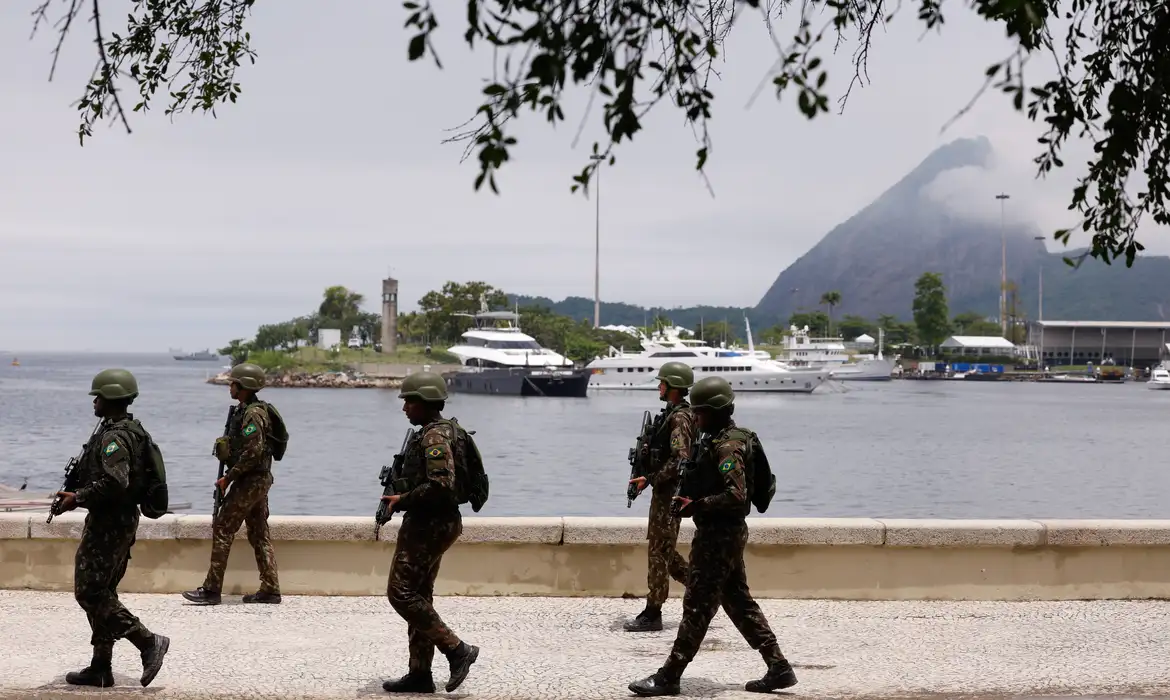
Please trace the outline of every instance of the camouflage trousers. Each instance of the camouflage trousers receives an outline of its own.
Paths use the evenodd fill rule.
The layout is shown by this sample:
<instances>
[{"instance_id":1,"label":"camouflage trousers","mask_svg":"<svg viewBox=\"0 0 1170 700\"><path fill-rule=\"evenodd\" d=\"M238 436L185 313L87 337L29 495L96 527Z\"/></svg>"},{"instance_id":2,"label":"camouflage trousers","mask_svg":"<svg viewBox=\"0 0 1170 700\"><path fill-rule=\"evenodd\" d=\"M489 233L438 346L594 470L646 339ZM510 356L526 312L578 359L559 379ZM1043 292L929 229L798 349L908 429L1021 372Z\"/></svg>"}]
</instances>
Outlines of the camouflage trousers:
<instances>
[{"instance_id":1,"label":"camouflage trousers","mask_svg":"<svg viewBox=\"0 0 1170 700\"><path fill-rule=\"evenodd\" d=\"M648 607L661 607L669 595L670 577L685 585L687 578L687 564L676 548L681 519L671 516L670 508L674 487L654 487L651 500L647 533L648 543L648 590L647 603Z\"/></svg>"},{"instance_id":2,"label":"camouflage trousers","mask_svg":"<svg viewBox=\"0 0 1170 700\"><path fill-rule=\"evenodd\" d=\"M135 541L139 515L137 508L114 511L90 512L86 517L82 536L75 557L74 587L75 599L86 614L91 630L91 645L112 648L117 639L128 638L136 642L151 635L140 620L126 609L118 599L117 588L125 574Z\"/></svg>"},{"instance_id":3,"label":"camouflage trousers","mask_svg":"<svg viewBox=\"0 0 1170 700\"><path fill-rule=\"evenodd\" d=\"M269 533L268 521L269 513L268 493L273 483L272 473L245 476L232 484L221 505L218 516L213 525L212 550L209 569L202 587L209 591L221 591L227 564L234 538L242 523L247 525L247 539L254 552L260 578L260 592L280 593L275 556Z\"/></svg>"},{"instance_id":4,"label":"camouflage trousers","mask_svg":"<svg viewBox=\"0 0 1170 700\"><path fill-rule=\"evenodd\" d=\"M691 546L688 578L683 600L683 612L676 639L671 652L660 672L667 677L678 678L697 653L713 618L720 606L752 649L759 650L767 662L783 660L776 638L760 608L752 597L748 586L743 556L748 536L747 524L742 521L698 525Z\"/></svg>"},{"instance_id":5,"label":"camouflage trousers","mask_svg":"<svg viewBox=\"0 0 1170 700\"><path fill-rule=\"evenodd\" d=\"M460 639L447 627L433 607L433 591L443 555L455 542L462 533L461 516L457 510L451 513L429 515L405 513L399 529L387 587L387 597L395 610L408 624L409 671L429 672L436 647L446 654L460 645Z\"/></svg>"}]
</instances>

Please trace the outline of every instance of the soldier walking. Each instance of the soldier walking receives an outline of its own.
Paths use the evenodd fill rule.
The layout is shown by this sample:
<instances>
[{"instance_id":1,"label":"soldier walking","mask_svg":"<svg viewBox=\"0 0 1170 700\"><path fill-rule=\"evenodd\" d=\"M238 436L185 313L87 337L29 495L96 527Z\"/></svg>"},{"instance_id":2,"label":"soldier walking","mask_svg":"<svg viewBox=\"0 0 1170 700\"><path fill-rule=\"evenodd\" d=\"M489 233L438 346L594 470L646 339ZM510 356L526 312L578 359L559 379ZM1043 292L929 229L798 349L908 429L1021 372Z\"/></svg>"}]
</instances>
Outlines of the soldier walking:
<instances>
[{"instance_id":1,"label":"soldier walking","mask_svg":"<svg viewBox=\"0 0 1170 700\"><path fill-rule=\"evenodd\" d=\"M406 676L383 682L384 691L405 693L434 693L435 689L431 667L436 646L447 657L451 674L445 688L450 693L462 685L479 653L479 648L464 642L444 623L433 607L433 590L443 555L463 533L456 479L456 441L458 437L454 424L440 416L447 398L446 385L442 377L430 372L415 372L402 381L399 397L404 399L403 411L411 425L421 426L418 437L407 446L402 467L403 492L383 497L392 510L404 513L398 533L387 588L387 596L395 611L408 623L409 666Z\"/></svg>"},{"instance_id":2,"label":"soldier walking","mask_svg":"<svg viewBox=\"0 0 1170 700\"><path fill-rule=\"evenodd\" d=\"M676 550L681 519L671 514L671 501L678 483L681 462L690 458L696 434L693 414L686 399L687 392L694 382L693 369L684 363L673 360L664 364L658 373L660 399L666 403L655 423L660 427L648 446L653 454L662 456L649 475L629 480L642 492L648 485L653 489L647 530L648 546L648 593L645 609L623 627L628 632L659 631L663 629L661 608L668 596L670 577L685 585L687 577L687 563Z\"/></svg>"},{"instance_id":3,"label":"soldier walking","mask_svg":"<svg viewBox=\"0 0 1170 700\"><path fill-rule=\"evenodd\" d=\"M74 589L76 601L85 612L92 631L93 656L90 665L80 671L66 673L66 682L73 685L113 687L112 654L117 639L127 638L140 651L143 667L140 683L145 688L158 675L169 648L169 638L152 632L120 603L116 589L125 574L135 541L140 514L134 494L141 478L142 450L148 449L149 435L127 410L139 393L136 378L124 369L108 369L96 374L91 383L94 413L102 421L85 447L79 462L79 486L75 492L59 491L60 505L53 513L66 512L79 507L87 510L82 537L75 555Z\"/></svg>"},{"instance_id":4,"label":"soldier walking","mask_svg":"<svg viewBox=\"0 0 1170 700\"><path fill-rule=\"evenodd\" d=\"M264 387L265 371L255 364L242 363L230 370L230 396L238 402L227 437L216 438L213 453L231 467L215 485L224 496L218 517L213 522L212 549L209 568L203 585L193 591L187 591L182 594L189 601L205 605L218 605L221 601L222 584L233 540L241 525L246 524L248 541L254 551L260 579L260 588L256 593L243 596L243 603L278 604L282 601L274 552L268 528L269 507L268 494L273 483L272 418L269 405L257 398L256 393Z\"/></svg>"},{"instance_id":5,"label":"soldier walking","mask_svg":"<svg viewBox=\"0 0 1170 700\"><path fill-rule=\"evenodd\" d=\"M688 579L683 601L683 615L671 653L657 672L628 686L638 696L679 695L681 674L697 653L711 621L720 606L752 648L758 650L768 667L763 678L745 683L746 691L768 692L793 686L797 681L790 663L786 660L763 613L750 594L743 556L748 537L746 519L751 507L752 481L752 434L733 423L734 393L727 380L711 376L696 383L691 392L691 402L700 436L712 436L708 445L698 445L693 469L684 474L681 492L676 499L681 517L693 517L696 529L691 548Z\"/></svg>"}]
</instances>

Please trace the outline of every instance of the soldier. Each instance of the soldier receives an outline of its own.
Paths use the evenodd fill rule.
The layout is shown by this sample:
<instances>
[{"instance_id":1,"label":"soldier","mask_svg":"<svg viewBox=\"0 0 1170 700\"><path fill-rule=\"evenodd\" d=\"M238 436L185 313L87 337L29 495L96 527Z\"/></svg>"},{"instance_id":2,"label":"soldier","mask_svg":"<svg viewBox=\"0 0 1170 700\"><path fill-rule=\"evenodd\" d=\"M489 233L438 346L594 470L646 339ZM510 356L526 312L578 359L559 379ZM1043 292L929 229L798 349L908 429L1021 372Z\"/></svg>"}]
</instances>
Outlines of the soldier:
<instances>
[{"instance_id":1,"label":"soldier","mask_svg":"<svg viewBox=\"0 0 1170 700\"><path fill-rule=\"evenodd\" d=\"M402 478L409 486L407 492L383 497L393 511L403 512L388 581L387 596L394 609L408 624L409 665L406 676L383 682L386 692L435 693L431 667L435 646L448 658L450 674L445 690L452 693L465 680L480 648L463 642L443 621L433 607L433 589L443 555L463 532L456 488L455 433L453 425L441 416L447 396L444 378L430 372L415 372L402 381L399 397L404 399L403 411L411 425L422 427L418 436L406 449Z\"/></svg>"},{"instance_id":2,"label":"soldier","mask_svg":"<svg viewBox=\"0 0 1170 700\"><path fill-rule=\"evenodd\" d=\"M268 493L273 483L271 437L272 426L267 404L257 398L256 393L264 387L265 371L255 364L244 363L234 366L230 373L230 396L239 402L228 437L216 438L213 453L231 467L214 485L223 494L231 484L231 490L224 495L219 514L213 524L213 542L209 568L203 585L193 591L184 592L183 597L192 602L207 605L218 605L221 601L222 584L233 540L242 523L247 525L247 538L254 551L260 578L259 592L243 596L243 603L281 604L277 567L268 527L269 508Z\"/></svg>"},{"instance_id":3,"label":"soldier","mask_svg":"<svg viewBox=\"0 0 1170 700\"><path fill-rule=\"evenodd\" d=\"M668 404L662 410L658 423L661 427L653 438L650 447L663 457L648 476L631 479L640 492L649 485L653 489L647 530L648 546L648 594L645 609L634 619L625 624L624 629L631 632L663 630L661 607L668 596L670 577L685 585L687 574L686 562L676 550L680 519L672 515L670 505L678 483L680 462L690 458L692 446L695 439L694 416L685 397L694 380L692 368L682 362L672 361L664 364L658 373L660 399Z\"/></svg>"},{"instance_id":4,"label":"soldier","mask_svg":"<svg viewBox=\"0 0 1170 700\"><path fill-rule=\"evenodd\" d=\"M642 696L679 695L681 676L686 666L693 660L720 605L751 647L759 651L768 666L764 678L747 682L745 689L752 692L768 692L793 686L797 681L793 669L783 655L763 613L749 592L743 556L749 533L745 519L750 510L751 472L747 467L749 433L737 428L732 418L734 391L722 377L708 377L696 383L691 392L691 402L700 434L713 436L709 447L698 448L693 470L684 477L683 490L676 499L681 517L693 517L696 529L691 548L688 579L683 600L683 615L673 648L662 668L648 677L628 684L631 691Z\"/></svg>"},{"instance_id":5,"label":"soldier","mask_svg":"<svg viewBox=\"0 0 1170 700\"><path fill-rule=\"evenodd\" d=\"M142 450L147 449L148 434L127 410L139 393L136 378L124 369L108 369L96 374L91 384L94 414L103 420L85 448L78 467L81 486L74 492L61 491L60 513L80 507L88 510L80 543L76 552L74 580L75 598L85 612L92 631L93 656L90 665L78 672L69 672L65 678L68 684L101 687L113 687L112 653L115 642L122 637L130 640L141 653L143 672L139 683L147 687L159 672L169 648L169 638L150 631L118 601L117 587L125 574L135 540L140 513L133 495L136 483L141 478Z\"/></svg>"}]
</instances>

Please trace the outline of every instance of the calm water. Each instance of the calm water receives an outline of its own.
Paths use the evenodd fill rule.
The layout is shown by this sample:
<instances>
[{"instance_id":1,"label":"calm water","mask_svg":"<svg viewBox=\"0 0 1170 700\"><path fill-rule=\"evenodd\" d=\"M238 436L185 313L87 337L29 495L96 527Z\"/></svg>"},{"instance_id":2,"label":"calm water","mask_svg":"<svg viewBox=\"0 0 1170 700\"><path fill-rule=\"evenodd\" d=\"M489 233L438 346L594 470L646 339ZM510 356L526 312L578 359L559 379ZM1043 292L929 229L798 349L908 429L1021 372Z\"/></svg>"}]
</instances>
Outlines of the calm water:
<instances>
[{"instance_id":1,"label":"calm water","mask_svg":"<svg viewBox=\"0 0 1170 700\"><path fill-rule=\"evenodd\" d=\"M851 384L805 396L743 396L738 399L736 419L760 433L781 483L770 516L1165 518L1170 475L1166 462L1170 440L1164 418L1170 410L1170 392L1149 391L1141 384L1098 386L897 381L881 384ZM194 512L209 512L217 463L209 453L230 405L227 387L205 384L207 375L220 371L217 363L178 362L165 355L93 355L22 355L20 367L0 366L0 483L16 486L27 476L32 491L56 489L66 460L77 452L95 424L88 389L93 374L108 366L123 366L136 373L143 393L133 407L165 452L172 500L192 502ZM453 396L446 411L474 430L492 480L492 496L481 515L644 515L650 500L644 495L628 510L625 503L626 456L644 409L658 410L656 396L633 392L595 395L575 400ZM394 390L267 389L263 396L278 406L292 433L288 455L276 467L270 507L277 514L372 514L380 494L376 473L398 448L407 426Z\"/></svg>"}]
</instances>

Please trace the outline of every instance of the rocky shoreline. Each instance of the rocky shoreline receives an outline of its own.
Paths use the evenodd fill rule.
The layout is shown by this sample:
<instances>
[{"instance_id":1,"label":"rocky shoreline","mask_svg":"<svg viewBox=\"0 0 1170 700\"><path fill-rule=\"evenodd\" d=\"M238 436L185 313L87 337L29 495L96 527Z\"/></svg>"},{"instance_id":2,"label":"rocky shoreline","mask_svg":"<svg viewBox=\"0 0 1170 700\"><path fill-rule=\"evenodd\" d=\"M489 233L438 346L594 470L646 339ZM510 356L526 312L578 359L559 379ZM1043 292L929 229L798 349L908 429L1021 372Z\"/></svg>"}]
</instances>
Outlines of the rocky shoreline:
<instances>
[{"instance_id":1,"label":"rocky shoreline","mask_svg":"<svg viewBox=\"0 0 1170 700\"><path fill-rule=\"evenodd\" d=\"M291 372L277 375L270 374L266 381L266 387L301 388L399 388L403 379L390 377L373 377L342 372L313 373ZM206 380L209 384L226 385L230 382L229 372L224 372Z\"/></svg>"}]
</instances>

